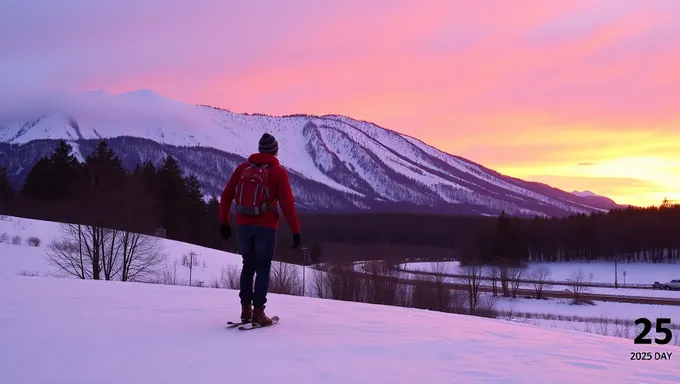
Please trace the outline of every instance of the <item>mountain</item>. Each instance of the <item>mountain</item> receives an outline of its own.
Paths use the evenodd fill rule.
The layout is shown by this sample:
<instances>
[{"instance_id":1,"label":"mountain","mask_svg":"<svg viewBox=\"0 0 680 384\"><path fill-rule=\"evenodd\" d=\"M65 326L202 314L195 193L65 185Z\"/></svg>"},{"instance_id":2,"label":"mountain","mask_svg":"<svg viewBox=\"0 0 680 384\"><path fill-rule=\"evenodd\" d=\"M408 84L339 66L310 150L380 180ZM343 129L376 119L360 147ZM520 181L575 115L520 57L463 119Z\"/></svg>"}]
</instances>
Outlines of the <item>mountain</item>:
<instances>
[{"instance_id":1,"label":"mountain","mask_svg":"<svg viewBox=\"0 0 680 384\"><path fill-rule=\"evenodd\" d=\"M582 191L577 191L575 190L570 193L583 198L591 202L591 204L602 205L606 206L607 205L616 206L620 207L623 205L617 205L614 200L605 196L596 194L593 192L588 190Z\"/></svg>"},{"instance_id":2,"label":"mountain","mask_svg":"<svg viewBox=\"0 0 680 384\"><path fill-rule=\"evenodd\" d=\"M461 157L445 153L415 138L380 127L372 123L338 115L313 116L309 115L272 116L234 113L224 109L201 105L192 105L169 99L150 90L140 90L114 95L101 91L68 94L22 102L20 108L0 111L0 165L6 165L15 185L20 185L31 165L42 155L52 150L59 139L66 139L74 146L77 156L82 156L105 137L128 166L147 160L158 161L169 154L177 157L186 171L197 175L206 193L219 195L226 179L235 165L257 150L257 142L262 133L269 132L278 139L280 147L279 158L290 172L299 205L301 209L338 211L359 210L385 210L494 215L503 211L517 215L562 215L608 210L617 206L612 202L583 197L539 183L525 181L504 175Z\"/></svg>"},{"instance_id":3,"label":"mountain","mask_svg":"<svg viewBox=\"0 0 680 384\"><path fill-rule=\"evenodd\" d=\"M597 197L600 196L588 190L582 191L577 191L575 190L571 192L572 194L583 197Z\"/></svg>"}]
</instances>

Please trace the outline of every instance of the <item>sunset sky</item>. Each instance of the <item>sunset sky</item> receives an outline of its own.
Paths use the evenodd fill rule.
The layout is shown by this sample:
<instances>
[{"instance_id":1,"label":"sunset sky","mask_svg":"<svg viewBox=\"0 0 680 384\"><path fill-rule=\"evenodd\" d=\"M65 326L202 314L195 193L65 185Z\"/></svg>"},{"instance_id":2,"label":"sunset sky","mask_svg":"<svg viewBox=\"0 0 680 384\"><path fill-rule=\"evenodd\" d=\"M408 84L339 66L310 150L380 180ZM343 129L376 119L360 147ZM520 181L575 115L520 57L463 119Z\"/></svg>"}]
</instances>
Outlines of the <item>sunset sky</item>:
<instances>
[{"instance_id":1,"label":"sunset sky","mask_svg":"<svg viewBox=\"0 0 680 384\"><path fill-rule=\"evenodd\" d=\"M289 0L232 1L224 0L4 0L0 14L0 94L13 97L51 91L105 89L111 93L146 88L184 102L217 106L240 112L276 114L337 113L368 121L418 138L442 150L459 155L506 174L568 190L591 190L625 204L658 205L665 196L680 200L680 0L541 1Z\"/></svg>"}]
</instances>

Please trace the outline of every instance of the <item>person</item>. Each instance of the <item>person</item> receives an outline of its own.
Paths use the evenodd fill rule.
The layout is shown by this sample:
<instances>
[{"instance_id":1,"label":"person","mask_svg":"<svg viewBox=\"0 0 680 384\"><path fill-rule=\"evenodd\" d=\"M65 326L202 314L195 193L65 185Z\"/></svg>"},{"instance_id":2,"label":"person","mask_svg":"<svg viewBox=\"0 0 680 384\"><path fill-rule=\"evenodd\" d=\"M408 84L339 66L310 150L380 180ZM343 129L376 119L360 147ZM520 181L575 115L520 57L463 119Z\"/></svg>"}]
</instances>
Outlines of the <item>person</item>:
<instances>
[{"instance_id":1,"label":"person","mask_svg":"<svg viewBox=\"0 0 680 384\"><path fill-rule=\"evenodd\" d=\"M299 220L294 203L294 196L291 188L287 171L281 166L278 157L279 147L276 138L270 134L264 133L258 142L258 153L251 154L247 161L239 165L230 177L223 191L221 198L219 215L221 236L227 241L231 237L230 214L232 202L236 203L236 224L243 265L240 278L241 321L262 325L269 325L273 322L264 312L269 284L271 265L275 250L279 223L278 202L285 218L293 234L293 249L299 247L301 241Z\"/></svg>"}]
</instances>

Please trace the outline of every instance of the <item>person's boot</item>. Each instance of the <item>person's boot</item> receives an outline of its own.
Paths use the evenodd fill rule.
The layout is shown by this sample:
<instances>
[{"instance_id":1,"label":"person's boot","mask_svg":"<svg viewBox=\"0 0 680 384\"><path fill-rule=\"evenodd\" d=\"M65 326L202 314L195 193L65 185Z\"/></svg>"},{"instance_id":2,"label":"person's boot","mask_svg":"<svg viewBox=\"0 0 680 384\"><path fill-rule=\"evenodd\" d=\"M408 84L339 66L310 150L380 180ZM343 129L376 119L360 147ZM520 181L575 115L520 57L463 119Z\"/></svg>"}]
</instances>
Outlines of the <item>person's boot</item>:
<instances>
[{"instance_id":1,"label":"person's boot","mask_svg":"<svg viewBox=\"0 0 680 384\"><path fill-rule=\"evenodd\" d=\"M248 322L252 320L253 316L253 312L252 305L249 303L242 303L241 320L241 321L246 322Z\"/></svg>"},{"instance_id":2,"label":"person's boot","mask_svg":"<svg viewBox=\"0 0 680 384\"><path fill-rule=\"evenodd\" d=\"M272 324L272 320L264 314L264 306L262 307L255 307L254 309L252 318L251 323L256 324L262 326L270 325Z\"/></svg>"}]
</instances>

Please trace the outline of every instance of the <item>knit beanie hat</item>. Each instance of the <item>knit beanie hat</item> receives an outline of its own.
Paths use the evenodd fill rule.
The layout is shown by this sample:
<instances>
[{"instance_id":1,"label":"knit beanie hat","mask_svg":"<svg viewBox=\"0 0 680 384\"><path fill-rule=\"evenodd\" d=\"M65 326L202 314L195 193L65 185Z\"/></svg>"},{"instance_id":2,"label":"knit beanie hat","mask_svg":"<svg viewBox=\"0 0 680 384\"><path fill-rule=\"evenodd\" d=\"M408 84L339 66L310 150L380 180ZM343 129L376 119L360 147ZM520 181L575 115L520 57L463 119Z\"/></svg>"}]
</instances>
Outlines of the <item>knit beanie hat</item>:
<instances>
[{"instance_id":1,"label":"knit beanie hat","mask_svg":"<svg viewBox=\"0 0 680 384\"><path fill-rule=\"evenodd\" d=\"M274 136L267 133L264 133L260 139L258 145L258 149L260 153L266 153L272 155L276 155L278 152L278 143Z\"/></svg>"}]
</instances>

